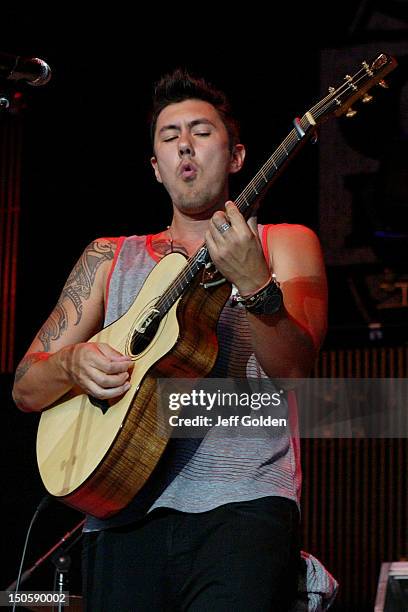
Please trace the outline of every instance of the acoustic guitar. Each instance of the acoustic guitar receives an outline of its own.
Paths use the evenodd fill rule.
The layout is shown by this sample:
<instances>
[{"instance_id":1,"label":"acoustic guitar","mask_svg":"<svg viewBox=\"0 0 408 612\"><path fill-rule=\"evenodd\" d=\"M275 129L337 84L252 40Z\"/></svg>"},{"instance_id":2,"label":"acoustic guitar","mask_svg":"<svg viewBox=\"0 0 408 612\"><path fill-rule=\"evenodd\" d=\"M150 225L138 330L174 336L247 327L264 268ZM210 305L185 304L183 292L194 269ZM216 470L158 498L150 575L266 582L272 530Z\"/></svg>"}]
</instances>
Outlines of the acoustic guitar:
<instances>
[{"instance_id":1,"label":"acoustic guitar","mask_svg":"<svg viewBox=\"0 0 408 612\"><path fill-rule=\"evenodd\" d=\"M220 313L231 293L231 285L219 278L204 243L189 260L179 253L169 254L158 263L149 275L131 307L123 316L91 338L91 342L106 342L118 351L131 357L134 363L130 381L132 386L122 397L107 401L98 400L75 388L42 413L37 434L37 456L40 475L48 492L63 502L81 511L103 519L114 514L127 505L148 479L167 445L168 439L158 430L156 413L158 398L156 380L164 377L201 378L210 373L217 356L216 326ZM330 88L328 94L300 118L294 119L294 127L234 202L246 219L254 207L304 143L314 136L318 125L331 116L347 114L353 102L367 95L367 91L376 84L385 85L382 78L397 66L395 59L383 53L370 63L364 62L353 76L347 75L338 88Z\"/></svg>"}]
</instances>

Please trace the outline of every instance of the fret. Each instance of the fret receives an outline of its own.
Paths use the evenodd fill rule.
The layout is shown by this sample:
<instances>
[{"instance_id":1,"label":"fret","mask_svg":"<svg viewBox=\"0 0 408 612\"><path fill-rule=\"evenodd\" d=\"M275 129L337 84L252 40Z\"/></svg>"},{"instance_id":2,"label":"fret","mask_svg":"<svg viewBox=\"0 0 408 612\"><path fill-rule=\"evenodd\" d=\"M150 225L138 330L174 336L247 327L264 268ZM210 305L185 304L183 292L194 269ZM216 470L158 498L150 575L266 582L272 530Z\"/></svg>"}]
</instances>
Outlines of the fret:
<instances>
[{"instance_id":1,"label":"fret","mask_svg":"<svg viewBox=\"0 0 408 612\"><path fill-rule=\"evenodd\" d=\"M253 181L251 183L252 189L255 193L257 196L259 192L257 191L253 183Z\"/></svg>"}]
</instances>

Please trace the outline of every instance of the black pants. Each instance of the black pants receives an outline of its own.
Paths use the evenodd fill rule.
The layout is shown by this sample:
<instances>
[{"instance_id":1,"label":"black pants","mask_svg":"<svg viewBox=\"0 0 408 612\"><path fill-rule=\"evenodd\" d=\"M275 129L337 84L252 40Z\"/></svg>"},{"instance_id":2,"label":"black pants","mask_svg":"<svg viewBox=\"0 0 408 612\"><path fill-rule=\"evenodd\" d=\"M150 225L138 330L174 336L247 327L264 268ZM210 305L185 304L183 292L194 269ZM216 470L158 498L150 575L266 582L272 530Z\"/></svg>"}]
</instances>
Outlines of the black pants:
<instances>
[{"instance_id":1,"label":"black pants","mask_svg":"<svg viewBox=\"0 0 408 612\"><path fill-rule=\"evenodd\" d=\"M167 611L212 612L280 612L287 609L296 592L299 553L298 534L299 514L295 503L282 497L266 497L256 500L226 504L208 512L191 514L166 509L154 510L142 520L122 528L86 534L84 539L83 568L84 595L87 612L156 612Z\"/></svg>"}]
</instances>

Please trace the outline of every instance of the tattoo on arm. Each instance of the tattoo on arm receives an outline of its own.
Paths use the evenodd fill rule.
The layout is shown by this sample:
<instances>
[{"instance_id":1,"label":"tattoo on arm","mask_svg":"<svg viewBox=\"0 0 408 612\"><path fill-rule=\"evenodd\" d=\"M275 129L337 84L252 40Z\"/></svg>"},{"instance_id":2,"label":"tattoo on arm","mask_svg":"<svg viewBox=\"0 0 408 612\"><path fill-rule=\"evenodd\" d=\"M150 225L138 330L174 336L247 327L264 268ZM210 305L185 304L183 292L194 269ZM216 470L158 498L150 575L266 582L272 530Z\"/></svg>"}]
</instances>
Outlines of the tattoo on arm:
<instances>
[{"instance_id":1,"label":"tattoo on arm","mask_svg":"<svg viewBox=\"0 0 408 612\"><path fill-rule=\"evenodd\" d=\"M67 312L62 303L62 294L53 312L41 329L38 335L39 339L43 345L44 351L49 352L51 347L51 341L59 339L67 327L67 321L68 317Z\"/></svg>"},{"instance_id":2,"label":"tattoo on arm","mask_svg":"<svg viewBox=\"0 0 408 612\"><path fill-rule=\"evenodd\" d=\"M37 353L35 354L30 354L24 357L20 363L16 370L15 377L15 382L18 382L25 374L35 362L46 359L50 356L43 353Z\"/></svg>"},{"instance_id":3,"label":"tattoo on arm","mask_svg":"<svg viewBox=\"0 0 408 612\"><path fill-rule=\"evenodd\" d=\"M83 301L89 298L98 268L106 261L113 259L116 248L116 244L108 240L96 240L87 247L70 274L61 294L57 304L53 312L41 329L38 336L46 352L50 351L51 346L51 342L59 339L67 328L68 320L68 314L65 305L69 299L74 306L76 313L76 320L74 325L78 325L82 317L82 307Z\"/></svg>"}]
</instances>

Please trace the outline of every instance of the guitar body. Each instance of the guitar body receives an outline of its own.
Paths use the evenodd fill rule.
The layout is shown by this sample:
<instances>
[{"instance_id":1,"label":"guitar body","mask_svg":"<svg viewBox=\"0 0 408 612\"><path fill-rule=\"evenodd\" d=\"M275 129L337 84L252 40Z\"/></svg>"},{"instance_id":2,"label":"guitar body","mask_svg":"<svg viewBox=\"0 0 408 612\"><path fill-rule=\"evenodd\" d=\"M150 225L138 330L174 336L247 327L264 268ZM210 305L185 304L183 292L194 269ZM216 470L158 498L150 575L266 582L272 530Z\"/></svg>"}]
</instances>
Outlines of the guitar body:
<instances>
[{"instance_id":1,"label":"guitar body","mask_svg":"<svg viewBox=\"0 0 408 612\"><path fill-rule=\"evenodd\" d=\"M133 304L121 318L98 333L89 341L107 343L120 352L132 356L134 363L131 379L131 388L122 397L100 403L79 390L72 390L55 405L42 413L37 436L37 457L40 474L48 492L72 507L100 518L108 517L126 506L149 478L168 442L162 431L158 432L156 410L158 401L156 383L157 378L173 377L186 378L198 378L207 375L214 365L217 355L216 325L221 311L230 294L231 285L227 283L214 288L204 289L196 278L186 293L176 301L161 320L155 335L145 348L136 354L132 352L132 337L154 309L154 305L172 281L184 268L186 261L183 255L174 252L162 259L148 277Z\"/></svg>"}]
</instances>

